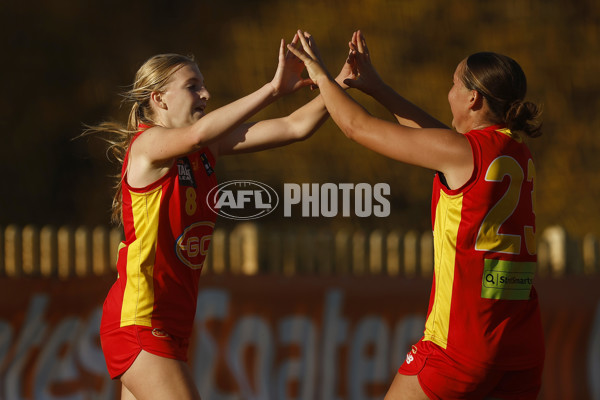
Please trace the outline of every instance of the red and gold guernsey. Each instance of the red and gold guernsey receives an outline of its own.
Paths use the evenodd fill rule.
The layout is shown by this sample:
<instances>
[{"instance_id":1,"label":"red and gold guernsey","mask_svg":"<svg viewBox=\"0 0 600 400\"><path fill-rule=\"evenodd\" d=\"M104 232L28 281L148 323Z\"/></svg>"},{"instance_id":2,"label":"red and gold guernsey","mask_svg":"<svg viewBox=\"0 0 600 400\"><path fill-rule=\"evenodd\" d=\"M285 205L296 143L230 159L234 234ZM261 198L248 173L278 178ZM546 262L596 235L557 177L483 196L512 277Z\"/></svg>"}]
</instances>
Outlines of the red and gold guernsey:
<instances>
[{"instance_id":1,"label":"red and gold guernsey","mask_svg":"<svg viewBox=\"0 0 600 400\"><path fill-rule=\"evenodd\" d=\"M472 177L462 188L450 191L442 181L443 177L437 172L433 186L432 211L435 262L433 282L423 341L431 341L444 349L449 356L485 367L516 369L533 367L543 363L544 345L537 294L532 284L536 267L535 212L535 168L529 149L519 136L500 126L493 126L480 130L474 130L465 134L472 148L474 160L474 171Z\"/></svg>"},{"instance_id":2,"label":"red and gold guernsey","mask_svg":"<svg viewBox=\"0 0 600 400\"><path fill-rule=\"evenodd\" d=\"M190 336L195 315L200 273L209 247L216 218L216 214L208 208L205 200L209 191L217 185L214 169L215 159L207 147L177 160L166 175L145 188L133 188L128 185L126 176L128 153L125 159L122 175L123 220L125 239L119 246L117 265L118 277L111 289L104 304L101 332L106 332L117 328L132 325L145 326L161 329L174 337L186 338ZM136 134L135 140L143 131Z\"/></svg>"}]
</instances>

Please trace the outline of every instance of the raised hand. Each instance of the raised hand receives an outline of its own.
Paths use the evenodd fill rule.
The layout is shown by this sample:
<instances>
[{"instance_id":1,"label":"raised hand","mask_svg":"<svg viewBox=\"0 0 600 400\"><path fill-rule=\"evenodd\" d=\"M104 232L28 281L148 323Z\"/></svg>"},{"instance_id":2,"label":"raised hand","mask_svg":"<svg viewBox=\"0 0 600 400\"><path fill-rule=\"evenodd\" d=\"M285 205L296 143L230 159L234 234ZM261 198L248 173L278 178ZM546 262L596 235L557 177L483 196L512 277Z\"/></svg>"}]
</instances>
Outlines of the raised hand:
<instances>
[{"instance_id":1,"label":"raised hand","mask_svg":"<svg viewBox=\"0 0 600 400\"><path fill-rule=\"evenodd\" d=\"M279 54L279 63L271 84L273 87L276 95L283 95L293 92L302 87L309 85L313 83L310 79L306 79L302 78L301 74L304 68L303 62L288 50L287 52L284 51L285 45L285 41L282 39L280 43ZM296 34L289 46L295 47L298 42L298 34Z\"/></svg>"},{"instance_id":2,"label":"raised hand","mask_svg":"<svg viewBox=\"0 0 600 400\"><path fill-rule=\"evenodd\" d=\"M358 71L356 65L355 56L352 50L349 50L348 56L344 62L341 70L335 80L341 87L345 89L350 88L346 81L348 80L351 81L357 78Z\"/></svg>"},{"instance_id":3,"label":"raised hand","mask_svg":"<svg viewBox=\"0 0 600 400\"><path fill-rule=\"evenodd\" d=\"M360 30L353 33L352 40L349 42L350 52L354 62L353 76L345 80L344 83L350 87L358 89L370 95L374 89L384 84L381 78L372 64L369 51L364 36Z\"/></svg>"},{"instance_id":4,"label":"raised hand","mask_svg":"<svg viewBox=\"0 0 600 400\"><path fill-rule=\"evenodd\" d=\"M311 79L314 84L318 85L319 80L324 79L329 79L329 75L321 59L318 49L314 40L309 33L298 30L297 36L298 36L301 43L301 48L296 48L293 44L288 44L288 50L303 62Z\"/></svg>"}]
</instances>

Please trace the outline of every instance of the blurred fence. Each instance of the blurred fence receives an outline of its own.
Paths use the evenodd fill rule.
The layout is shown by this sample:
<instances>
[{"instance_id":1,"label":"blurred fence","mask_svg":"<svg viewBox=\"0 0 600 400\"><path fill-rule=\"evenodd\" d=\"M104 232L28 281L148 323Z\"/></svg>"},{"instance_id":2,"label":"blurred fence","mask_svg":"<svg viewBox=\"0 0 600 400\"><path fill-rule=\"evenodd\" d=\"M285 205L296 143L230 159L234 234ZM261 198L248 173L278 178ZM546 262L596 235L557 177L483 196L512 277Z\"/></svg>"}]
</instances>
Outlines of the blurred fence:
<instances>
[{"instance_id":1,"label":"blurred fence","mask_svg":"<svg viewBox=\"0 0 600 400\"><path fill-rule=\"evenodd\" d=\"M217 228L213 234L210 251L204 269L216 274L227 273L249 275L272 273L287 275L309 274L316 275L382 275L412 277L428 277L433 272L433 237L431 232L397 231L328 230L303 228L279 230L265 229L256 224L243 222L229 230ZM0 277L57 277L63 279L107 274L114 270L118 244L122 239L121 230L99 226L94 228L84 227L23 226L10 225L0 228ZM560 277L566 275L590 275L600 272L599 239L591 233L580 239L571 238L561 226L551 226L538 235L538 275L549 277Z\"/></svg>"}]
</instances>

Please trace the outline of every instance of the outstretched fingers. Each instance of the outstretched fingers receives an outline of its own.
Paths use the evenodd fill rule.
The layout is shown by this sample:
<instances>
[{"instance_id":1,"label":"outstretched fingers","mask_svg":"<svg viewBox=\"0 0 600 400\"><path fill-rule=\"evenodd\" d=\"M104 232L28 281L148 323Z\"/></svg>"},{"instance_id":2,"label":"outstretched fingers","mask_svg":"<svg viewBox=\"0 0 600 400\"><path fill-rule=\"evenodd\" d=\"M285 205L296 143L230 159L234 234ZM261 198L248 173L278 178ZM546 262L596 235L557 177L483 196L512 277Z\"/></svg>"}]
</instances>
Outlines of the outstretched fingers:
<instances>
[{"instance_id":1,"label":"outstretched fingers","mask_svg":"<svg viewBox=\"0 0 600 400\"><path fill-rule=\"evenodd\" d=\"M353 34L352 40L349 44L350 49L355 52L356 56L369 61L370 59L369 51L367 46L366 41L360 30Z\"/></svg>"},{"instance_id":2,"label":"outstretched fingers","mask_svg":"<svg viewBox=\"0 0 600 400\"><path fill-rule=\"evenodd\" d=\"M287 46L283 43L283 38L282 41L282 47L286 47L288 50L286 51L285 56L286 59L295 59L299 61L301 61L288 49L290 45L296 48L297 45L299 40L298 35L299 34L295 34L292 40Z\"/></svg>"},{"instance_id":3,"label":"outstretched fingers","mask_svg":"<svg viewBox=\"0 0 600 400\"><path fill-rule=\"evenodd\" d=\"M299 30L298 34L304 50L313 60L320 62L320 55L314 39L311 34L305 31L304 32Z\"/></svg>"},{"instance_id":4,"label":"outstretched fingers","mask_svg":"<svg viewBox=\"0 0 600 400\"><path fill-rule=\"evenodd\" d=\"M294 38L298 38L301 43L301 47L297 48L293 44L288 44L288 50L306 64L307 62L314 61L316 58L313 53L309 43L305 37L305 34L309 34L299 30L297 34L296 34Z\"/></svg>"},{"instance_id":5,"label":"outstretched fingers","mask_svg":"<svg viewBox=\"0 0 600 400\"><path fill-rule=\"evenodd\" d=\"M369 53L365 38L360 29L357 33L357 43L359 51L367 57L369 57Z\"/></svg>"},{"instance_id":6,"label":"outstretched fingers","mask_svg":"<svg viewBox=\"0 0 600 400\"><path fill-rule=\"evenodd\" d=\"M354 31L352 35L351 41L349 42L349 46L351 50L356 51L358 50L357 43L358 34L357 31Z\"/></svg>"},{"instance_id":7,"label":"outstretched fingers","mask_svg":"<svg viewBox=\"0 0 600 400\"><path fill-rule=\"evenodd\" d=\"M312 60L308 54L302 49L298 49L294 47L290 44L288 44L287 47L289 52L290 52L306 64L308 62Z\"/></svg>"},{"instance_id":8,"label":"outstretched fingers","mask_svg":"<svg viewBox=\"0 0 600 400\"><path fill-rule=\"evenodd\" d=\"M301 74L306 64L294 54L290 49L295 47L298 43L299 38L295 35L290 44L286 44L285 40L281 38L279 49L279 63L271 84L272 84L276 95L291 93L302 87L312 84L312 80L302 78Z\"/></svg>"},{"instance_id":9,"label":"outstretched fingers","mask_svg":"<svg viewBox=\"0 0 600 400\"><path fill-rule=\"evenodd\" d=\"M297 48L288 44L288 50L291 52L303 62L307 69L308 74L315 84L317 84L317 80L328 76L327 72L322 64L316 44L310 33L298 30L298 36L301 46Z\"/></svg>"},{"instance_id":10,"label":"outstretched fingers","mask_svg":"<svg viewBox=\"0 0 600 400\"><path fill-rule=\"evenodd\" d=\"M283 38L282 38L280 42L279 53L279 55L278 56L280 61L284 60L286 57L284 50L285 46L285 42Z\"/></svg>"}]
</instances>

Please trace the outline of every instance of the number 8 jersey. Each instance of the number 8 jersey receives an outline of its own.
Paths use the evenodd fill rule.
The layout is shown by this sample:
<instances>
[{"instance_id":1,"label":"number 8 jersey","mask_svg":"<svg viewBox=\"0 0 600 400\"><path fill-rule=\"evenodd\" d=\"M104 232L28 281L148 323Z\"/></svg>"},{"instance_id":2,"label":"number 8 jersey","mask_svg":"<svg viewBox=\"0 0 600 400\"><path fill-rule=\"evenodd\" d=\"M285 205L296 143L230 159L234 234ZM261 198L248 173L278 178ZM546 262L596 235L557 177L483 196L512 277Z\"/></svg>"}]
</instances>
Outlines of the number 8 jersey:
<instances>
[{"instance_id":1,"label":"number 8 jersey","mask_svg":"<svg viewBox=\"0 0 600 400\"><path fill-rule=\"evenodd\" d=\"M434 276L423 341L431 341L444 349L448 355L458 360L463 359L482 366L512 369L529 368L543 363L544 353L543 335L536 291L532 284L536 266L534 165L529 149L518 135L500 126L494 126L479 130L474 130L465 134L473 150L474 170L468 182L460 189L450 190L443 182L443 174L437 173L433 183L432 212L435 260Z\"/></svg>"},{"instance_id":2,"label":"number 8 jersey","mask_svg":"<svg viewBox=\"0 0 600 400\"><path fill-rule=\"evenodd\" d=\"M200 273L207 254L217 216L206 204L206 195L218 184L213 169L216 162L207 147L198 151L177 159L166 174L153 183L143 188L132 188L127 182L127 168L128 152L125 158L122 175L123 220L125 239L119 246L117 265L118 277L111 289L104 304L101 333L129 325L145 326L160 329L175 337L187 339L191 334L196 307ZM142 129L133 140L143 133Z\"/></svg>"}]
</instances>

